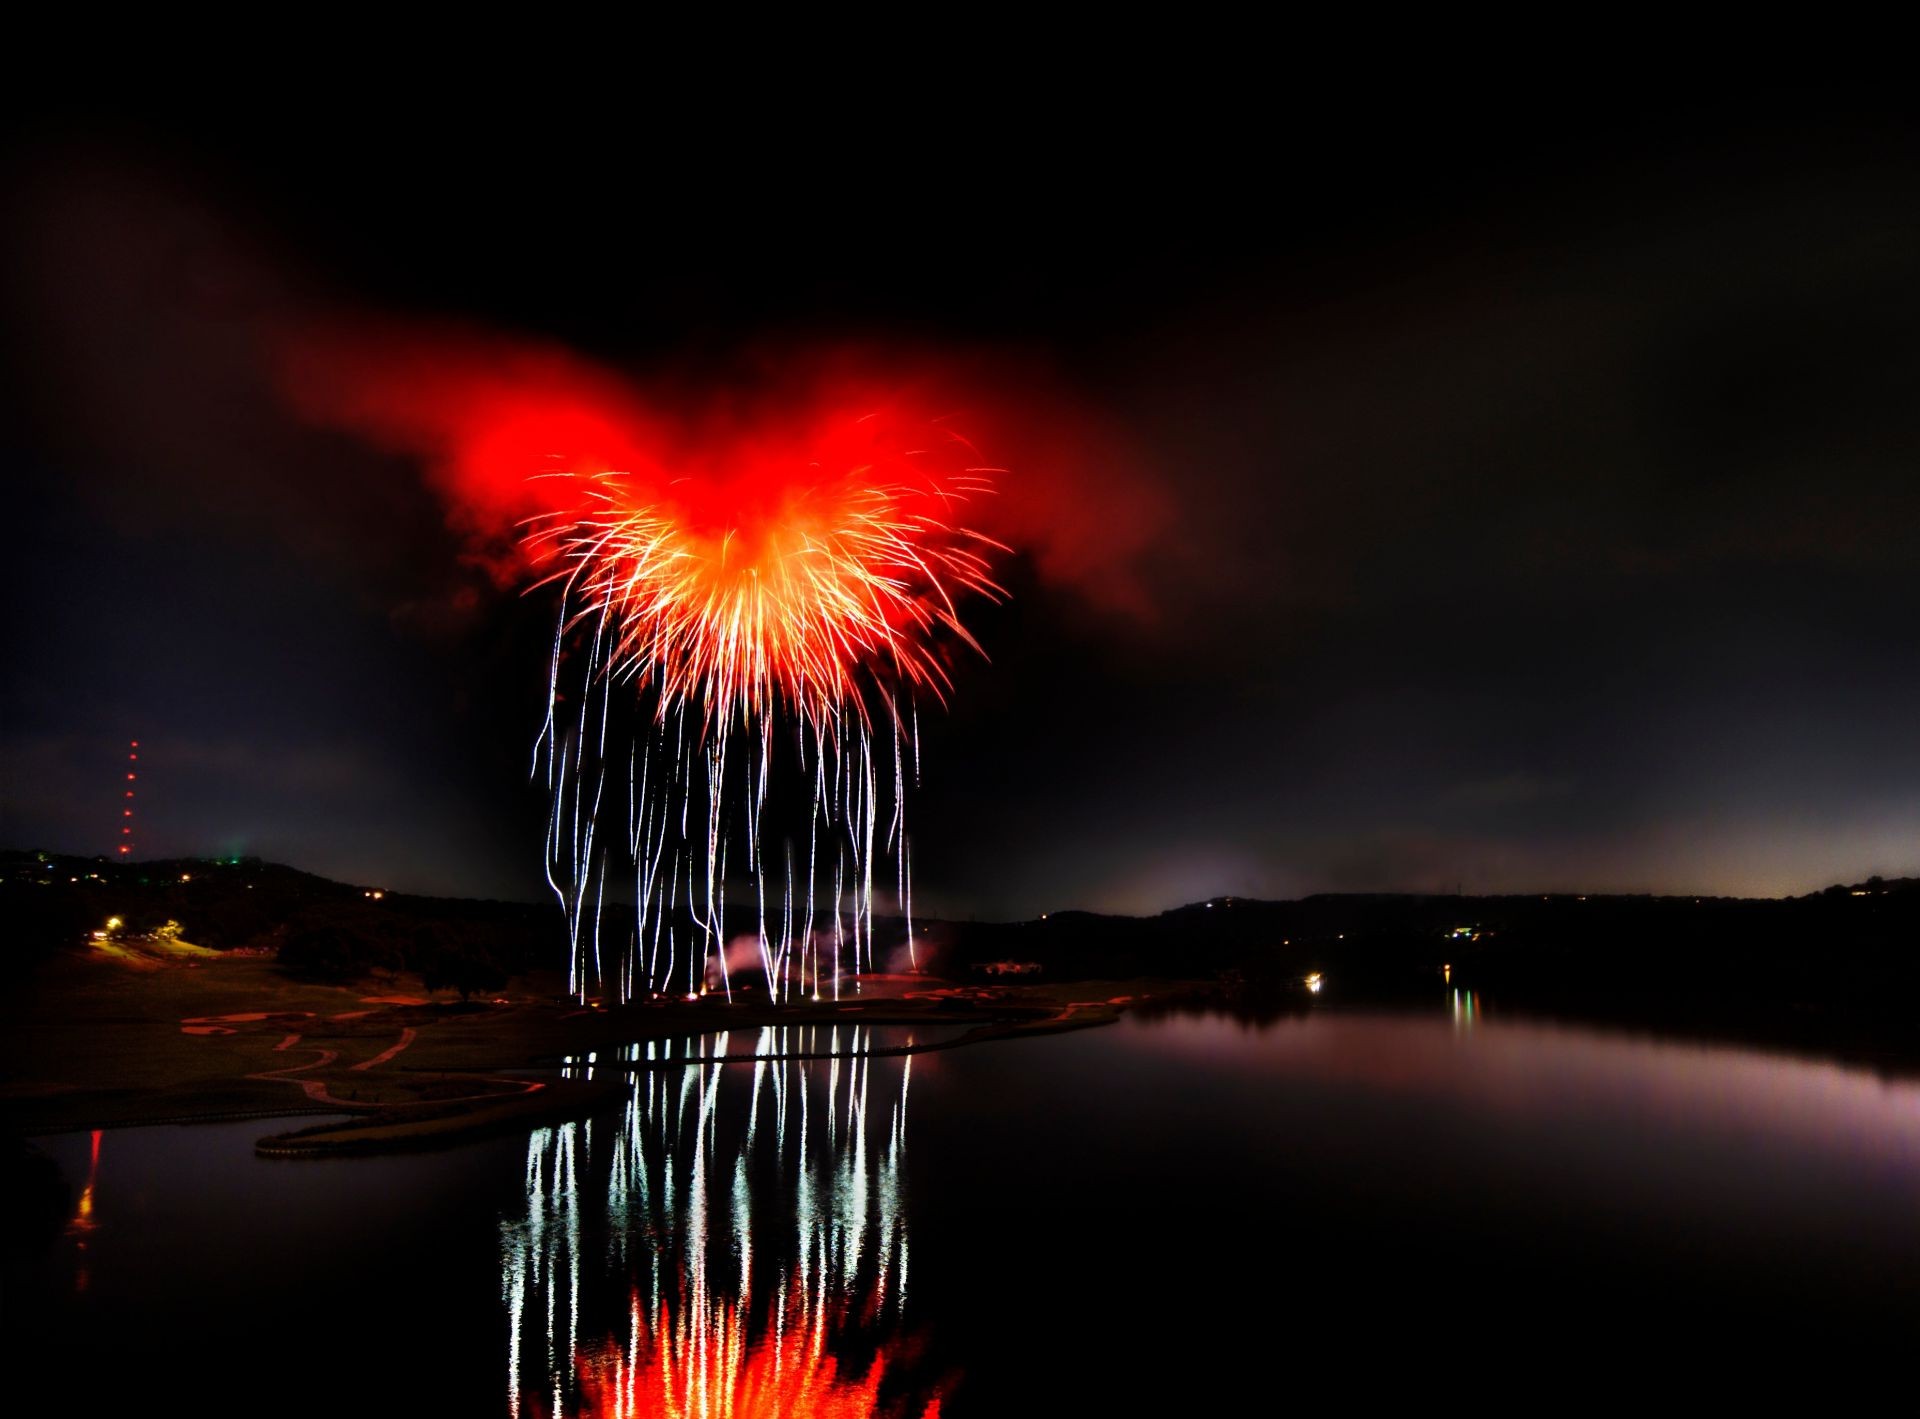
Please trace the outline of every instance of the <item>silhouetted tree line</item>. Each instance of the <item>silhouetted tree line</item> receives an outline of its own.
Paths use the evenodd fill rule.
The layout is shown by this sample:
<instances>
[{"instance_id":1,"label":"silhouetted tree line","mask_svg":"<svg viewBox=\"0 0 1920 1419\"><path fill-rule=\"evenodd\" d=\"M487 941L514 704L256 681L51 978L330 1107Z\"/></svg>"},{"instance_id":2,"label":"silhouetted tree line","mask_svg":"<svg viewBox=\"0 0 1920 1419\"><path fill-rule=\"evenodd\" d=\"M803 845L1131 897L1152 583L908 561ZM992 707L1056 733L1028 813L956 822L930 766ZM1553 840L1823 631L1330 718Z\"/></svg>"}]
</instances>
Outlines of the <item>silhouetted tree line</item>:
<instances>
[{"instance_id":1,"label":"silhouetted tree line","mask_svg":"<svg viewBox=\"0 0 1920 1419\"><path fill-rule=\"evenodd\" d=\"M500 989L513 977L539 964L551 964L546 931L527 930L527 924L492 920L451 920L389 898L376 903L339 903L309 910L289 925L279 945L278 960L289 972L311 979L350 980L381 970L419 973L427 990L454 989L466 1000L476 993Z\"/></svg>"},{"instance_id":2,"label":"silhouetted tree line","mask_svg":"<svg viewBox=\"0 0 1920 1419\"><path fill-rule=\"evenodd\" d=\"M1791 1019L1819 1031L1835 1021L1905 1034L1920 988L1920 878L1875 878L1791 899L1595 896L1323 895L1288 902L1221 897L1141 919L1068 911L1015 923L919 922L922 959L941 975L986 980L979 968L996 961L1038 962L1045 980L1142 977L1206 982L1245 1007L1289 1011L1307 973L1323 972L1336 995L1428 994L1441 982L1530 1007L1659 1019ZM380 970L418 972L431 987L483 993L533 968L564 969L568 945L556 906L408 896L341 884L276 865L244 860L128 864L18 852L0 854L0 878L13 961L30 964L118 915L134 933L179 920L189 941L218 949L246 946L275 948L284 968L312 978L346 980ZM617 953L632 936L632 909L607 904L601 939ZM875 923L882 953L905 939L903 921ZM734 914L728 935L754 930L750 915Z\"/></svg>"},{"instance_id":3,"label":"silhouetted tree line","mask_svg":"<svg viewBox=\"0 0 1920 1419\"><path fill-rule=\"evenodd\" d=\"M214 949L272 949L285 969L308 979L349 980L380 970L417 972L430 989L454 989L466 996L503 987L509 978L534 968L564 966L567 951L559 912L551 905L419 897L354 886L251 859L184 859L130 864L33 852L0 853L0 910L5 910L12 961L26 969L64 947L78 946L114 916L128 935L147 935L171 920L181 923L185 940Z\"/></svg>"}]
</instances>

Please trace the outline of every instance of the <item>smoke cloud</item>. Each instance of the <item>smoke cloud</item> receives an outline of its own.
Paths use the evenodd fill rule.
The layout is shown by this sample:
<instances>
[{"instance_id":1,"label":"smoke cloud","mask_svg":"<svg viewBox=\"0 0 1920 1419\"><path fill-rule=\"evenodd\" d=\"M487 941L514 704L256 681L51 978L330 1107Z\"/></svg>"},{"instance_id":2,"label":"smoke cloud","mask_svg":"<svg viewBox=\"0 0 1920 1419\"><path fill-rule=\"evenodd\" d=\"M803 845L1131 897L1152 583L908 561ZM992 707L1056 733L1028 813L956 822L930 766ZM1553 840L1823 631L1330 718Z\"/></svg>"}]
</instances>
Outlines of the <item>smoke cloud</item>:
<instances>
[{"instance_id":1,"label":"smoke cloud","mask_svg":"<svg viewBox=\"0 0 1920 1419\"><path fill-rule=\"evenodd\" d=\"M852 344L745 351L730 373L705 384L681 374L627 376L553 345L465 327L387 319L329 320L300 327L281 342L281 379L292 408L305 420L354 433L387 451L417 460L476 556L504 581L514 576L519 529L527 519L562 510L579 485L541 475L621 471L706 521L749 520L783 480L790 484L837 472L823 465L847 446L839 431L848 420L869 420L963 443L992 481L994 494L973 499L955 518L1028 559L1039 580L1107 611L1150 620L1153 611L1142 568L1168 522L1170 505L1117 435L1022 361L969 357Z\"/></svg>"}]
</instances>

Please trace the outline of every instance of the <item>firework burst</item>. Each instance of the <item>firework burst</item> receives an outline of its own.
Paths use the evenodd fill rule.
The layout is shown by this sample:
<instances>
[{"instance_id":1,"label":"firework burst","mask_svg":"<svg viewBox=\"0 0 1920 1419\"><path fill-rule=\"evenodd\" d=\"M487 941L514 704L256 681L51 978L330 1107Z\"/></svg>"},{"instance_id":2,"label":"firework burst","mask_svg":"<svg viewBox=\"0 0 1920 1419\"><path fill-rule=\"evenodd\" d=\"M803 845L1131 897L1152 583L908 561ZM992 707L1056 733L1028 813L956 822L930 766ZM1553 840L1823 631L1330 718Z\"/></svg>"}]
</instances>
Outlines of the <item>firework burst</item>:
<instances>
[{"instance_id":1,"label":"firework burst","mask_svg":"<svg viewBox=\"0 0 1920 1419\"><path fill-rule=\"evenodd\" d=\"M532 767L549 794L545 875L566 913L573 995L624 1001L656 994L734 993L736 968L760 976L771 998L838 995L899 945L916 965L906 802L919 771L918 708L947 700L953 656L980 650L964 621L968 604L1001 598L992 563L1007 547L975 529L991 505L1045 572L1091 576L1127 516L1112 467L1102 472L1100 498L1027 480L994 498L996 473L950 424L912 412L898 390L950 382L893 361L894 393L868 376L877 361L816 351L808 381L741 399L640 390L563 352L469 332L350 320L291 332L283 345L282 385L299 414L421 459L475 558L500 579L558 599L546 708ZM1098 505L1102 534L1089 543L1071 534L1087 508ZM879 941L876 901L902 922ZM1054 484L1064 461L1056 438L1047 458Z\"/></svg>"},{"instance_id":2,"label":"firework burst","mask_svg":"<svg viewBox=\"0 0 1920 1419\"><path fill-rule=\"evenodd\" d=\"M776 448L738 441L713 464L690 471L572 466L538 473L545 510L526 521L523 546L540 584L561 589L546 716L535 757L550 794L547 877L568 918L572 990L582 999L597 991L625 1000L651 992L733 990L726 925L729 865L751 894L758 968L773 999L840 992L842 979L875 966L875 879L893 888L914 957L905 794L918 769L917 703L946 698L951 647L979 648L959 616L966 599L1000 597L989 558L1005 548L964 525L969 503L992 492L991 474L965 440L939 425L872 414L828 419ZM632 927L609 943L603 910L612 878L631 872Z\"/></svg>"}]
</instances>

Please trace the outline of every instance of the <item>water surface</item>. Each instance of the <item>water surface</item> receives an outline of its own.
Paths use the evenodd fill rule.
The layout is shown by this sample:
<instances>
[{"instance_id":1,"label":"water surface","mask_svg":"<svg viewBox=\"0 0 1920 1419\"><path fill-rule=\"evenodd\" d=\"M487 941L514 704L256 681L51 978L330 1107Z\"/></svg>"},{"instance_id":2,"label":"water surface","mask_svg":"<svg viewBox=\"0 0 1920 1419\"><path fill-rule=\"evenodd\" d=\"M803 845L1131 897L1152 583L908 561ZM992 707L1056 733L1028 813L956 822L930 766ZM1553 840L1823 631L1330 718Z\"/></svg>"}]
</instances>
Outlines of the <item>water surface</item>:
<instances>
[{"instance_id":1,"label":"water surface","mask_svg":"<svg viewBox=\"0 0 1920 1419\"><path fill-rule=\"evenodd\" d=\"M198 1395L202 1413L257 1412L260 1392L362 1412L1000 1415L1224 1409L1255 1384L1270 1406L1331 1392L1357 1397L1594 1392L1679 1383L1721 1392L1809 1376L1842 1391L1906 1360L1920 1331L1920 1087L1816 1061L1507 1020L1451 998L1431 1014L1321 1014L1253 1027L1219 1016L1179 1016L907 1057L877 1052L893 1038L843 1027L834 1059L760 1036L656 1046L623 1111L509 1140L414 1157L268 1162L250 1153L261 1122L42 1140L72 1183L66 1225L24 1249L7 1282L11 1373L81 1403L117 1386Z\"/></svg>"}]
</instances>

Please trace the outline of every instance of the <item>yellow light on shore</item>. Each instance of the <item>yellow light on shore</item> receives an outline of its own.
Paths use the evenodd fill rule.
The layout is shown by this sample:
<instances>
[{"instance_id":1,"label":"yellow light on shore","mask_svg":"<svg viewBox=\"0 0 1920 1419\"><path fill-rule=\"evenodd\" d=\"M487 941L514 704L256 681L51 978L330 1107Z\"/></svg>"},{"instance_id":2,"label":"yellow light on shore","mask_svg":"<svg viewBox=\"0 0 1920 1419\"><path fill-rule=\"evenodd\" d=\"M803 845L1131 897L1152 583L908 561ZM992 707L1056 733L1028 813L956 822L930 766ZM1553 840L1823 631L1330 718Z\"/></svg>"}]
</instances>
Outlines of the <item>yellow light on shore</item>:
<instances>
[{"instance_id":1,"label":"yellow light on shore","mask_svg":"<svg viewBox=\"0 0 1920 1419\"><path fill-rule=\"evenodd\" d=\"M1317 994L1322 990L1323 978L1321 973L1316 972L1308 975L1305 979L1305 985L1310 992Z\"/></svg>"}]
</instances>

